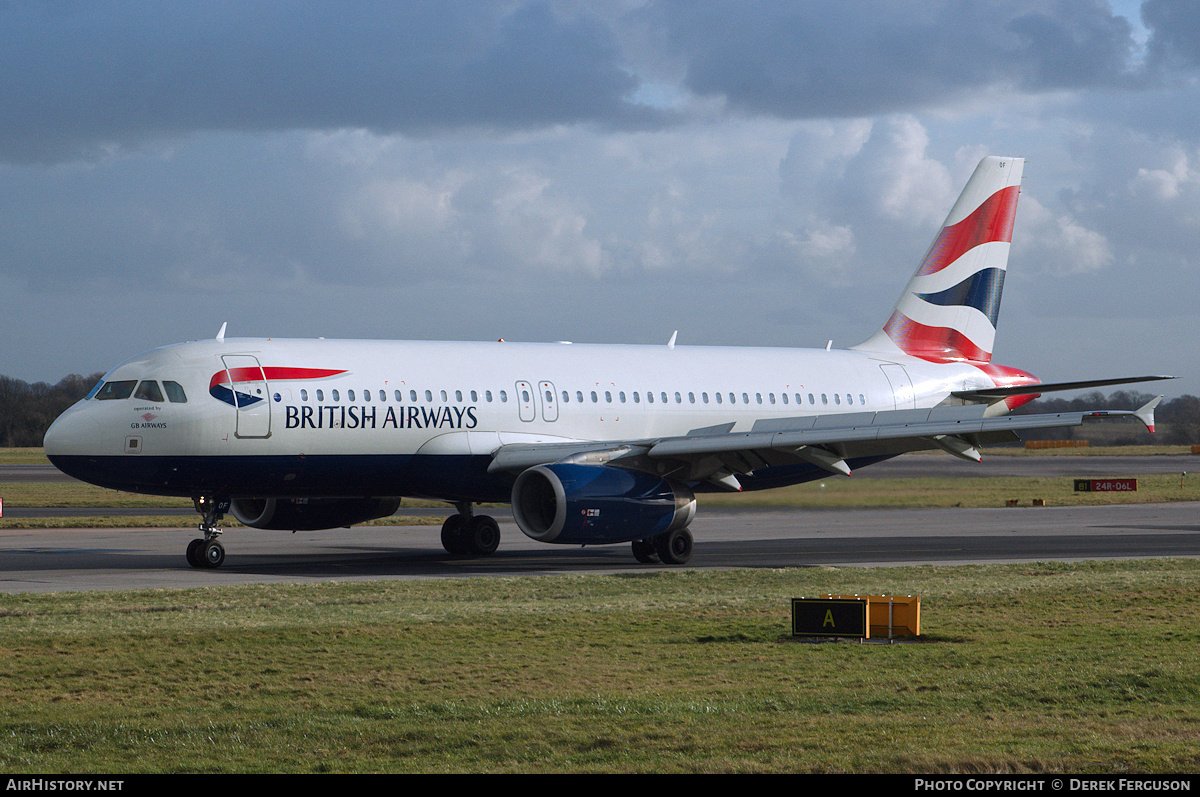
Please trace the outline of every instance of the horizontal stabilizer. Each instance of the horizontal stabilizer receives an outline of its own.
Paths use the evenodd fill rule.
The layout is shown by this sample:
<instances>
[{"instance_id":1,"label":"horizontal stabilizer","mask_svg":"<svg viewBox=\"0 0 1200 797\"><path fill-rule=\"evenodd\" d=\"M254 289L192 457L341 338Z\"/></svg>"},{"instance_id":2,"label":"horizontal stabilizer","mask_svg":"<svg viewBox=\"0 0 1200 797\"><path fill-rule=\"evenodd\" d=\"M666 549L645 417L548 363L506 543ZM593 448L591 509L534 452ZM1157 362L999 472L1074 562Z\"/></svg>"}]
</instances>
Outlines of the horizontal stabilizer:
<instances>
[{"instance_id":1,"label":"horizontal stabilizer","mask_svg":"<svg viewBox=\"0 0 1200 797\"><path fill-rule=\"evenodd\" d=\"M1127 384L1173 379L1178 377L1163 375L1144 376L1054 383L1029 384L1009 387L997 387L972 390L956 391L951 394L965 400L980 400L999 399L1014 396L1039 395L1043 393L1085 389L1112 385Z\"/></svg>"}]
</instances>

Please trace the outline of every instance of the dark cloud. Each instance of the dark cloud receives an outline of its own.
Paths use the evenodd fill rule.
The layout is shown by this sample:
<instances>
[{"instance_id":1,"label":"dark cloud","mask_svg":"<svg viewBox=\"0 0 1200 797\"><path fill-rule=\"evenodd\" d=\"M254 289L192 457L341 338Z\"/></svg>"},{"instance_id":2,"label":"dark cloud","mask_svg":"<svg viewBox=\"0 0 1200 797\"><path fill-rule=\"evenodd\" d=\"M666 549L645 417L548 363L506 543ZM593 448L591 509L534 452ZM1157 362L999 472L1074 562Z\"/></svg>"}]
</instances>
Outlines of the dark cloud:
<instances>
[{"instance_id":1,"label":"dark cloud","mask_svg":"<svg viewBox=\"0 0 1200 797\"><path fill-rule=\"evenodd\" d=\"M792 118L864 116L906 108L943 106L994 86L1010 86L1025 91L1110 86L1128 78L1134 48L1130 23L1100 0L1064 3L1028 2L890 2L815 4L758 0L730 4L716 0L667 0L657 6L665 35L685 63L687 86L699 95L724 97L735 109Z\"/></svg>"},{"instance_id":2,"label":"dark cloud","mask_svg":"<svg viewBox=\"0 0 1200 797\"><path fill-rule=\"evenodd\" d=\"M1142 4L1142 20L1153 33L1148 46L1148 59L1153 67L1170 69L1175 68L1194 69L1200 65L1200 4L1192 0L1148 0Z\"/></svg>"},{"instance_id":3,"label":"dark cloud","mask_svg":"<svg viewBox=\"0 0 1200 797\"><path fill-rule=\"evenodd\" d=\"M638 81L622 67L610 29L585 14L560 15L542 3L504 5L460 0L425 3L315 1L303 3L260 2L158 3L115 0L83 3L12 3L0 8L0 105L0 158L55 158L66 151L186 134L196 130L369 129L384 132L421 132L472 125L514 128L596 120L616 124L646 123L652 112L629 101Z\"/></svg>"},{"instance_id":4,"label":"dark cloud","mask_svg":"<svg viewBox=\"0 0 1200 797\"><path fill-rule=\"evenodd\" d=\"M1119 86L1133 77L1133 56L1135 52L1131 24L1123 17L1112 15L1106 2L1039 4L1038 10L1016 16L1005 26L1019 38L1019 47L999 55L1000 62L1011 61L1012 70L1019 75L1021 87L1032 91Z\"/></svg>"},{"instance_id":5,"label":"dark cloud","mask_svg":"<svg viewBox=\"0 0 1200 797\"><path fill-rule=\"evenodd\" d=\"M645 80L673 83L672 92L720 99L734 112L791 119L862 116L946 106L997 88L1029 92L1126 86L1141 76L1131 25L1103 0L955 0L801 3L790 0L651 0L642 6L515 0L505 3L446 0L426 3L332 0L181 3L122 0L50 3L13 1L0 7L0 160L56 160L193 132L361 129L423 136L465 128L528 129L580 122L622 128L674 124L682 115L635 101ZM1200 13L1194 0L1148 0L1142 13L1150 32L1149 61L1159 69L1200 64Z\"/></svg>"}]
</instances>

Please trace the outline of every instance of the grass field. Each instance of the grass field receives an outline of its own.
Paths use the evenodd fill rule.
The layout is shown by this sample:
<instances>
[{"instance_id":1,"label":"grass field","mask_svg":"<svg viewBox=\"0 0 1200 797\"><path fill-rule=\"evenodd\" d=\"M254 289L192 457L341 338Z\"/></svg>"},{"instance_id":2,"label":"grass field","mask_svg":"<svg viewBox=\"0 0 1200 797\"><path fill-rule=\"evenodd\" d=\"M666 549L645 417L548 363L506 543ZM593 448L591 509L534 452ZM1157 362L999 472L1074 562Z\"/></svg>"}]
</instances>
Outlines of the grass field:
<instances>
[{"instance_id":1,"label":"grass field","mask_svg":"<svg viewBox=\"0 0 1200 797\"><path fill-rule=\"evenodd\" d=\"M263 772L749 772L1168 773L1200 770L1200 563L1193 559L1125 562L862 569L821 568L267 586L119 593L0 595L0 768L10 773ZM923 636L909 643L803 642L789 636L789 597L827 593L921 594Z\"/></svg>"}]
</instances>

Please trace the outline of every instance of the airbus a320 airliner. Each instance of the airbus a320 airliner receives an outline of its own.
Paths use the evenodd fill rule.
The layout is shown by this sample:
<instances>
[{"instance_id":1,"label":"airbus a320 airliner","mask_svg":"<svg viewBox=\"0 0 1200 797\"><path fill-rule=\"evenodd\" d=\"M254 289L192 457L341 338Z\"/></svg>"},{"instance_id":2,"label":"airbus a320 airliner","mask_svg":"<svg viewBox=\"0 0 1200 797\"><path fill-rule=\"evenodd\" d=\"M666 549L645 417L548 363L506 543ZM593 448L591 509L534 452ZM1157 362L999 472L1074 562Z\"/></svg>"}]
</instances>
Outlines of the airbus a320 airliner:
<instances>
[{"instance_id":1,"label":"airbus a320 airliner","mask_svg":"<svg viewBox=\"0 0 1200 797\"><path fill-rule=\"evenodd\" d=\"M773 488L841 474L914 450L937 449L978 461L980 445L1015 440L1021 430L1078 425L1099 416L1134 416L1152 430L1155 400L1136 411L1005 415L1042 392L1170 378L1153 376L1046 384L1024 371L990 362L1024 160L988 157L979 164L884 326L850 350L698 347L667 345L627 345L242 339L217 337L154 349L115 366L89 394L57 419L45 436L45 454L64 473L97 485L132 492L192 498L202 518L186 559L195 567L218 567L225 557L218 524L226 512L255 529L305 530L343 527L394 514L403 496L440 499L458 507L440 530L444 548L457 555L494 553L501 535L495 519L472 511L479 502L510 502L518 528L536 541L577 545L630 543L638 561L680 564L690 559L697 492Z\"/></svg>"}]
</instances>

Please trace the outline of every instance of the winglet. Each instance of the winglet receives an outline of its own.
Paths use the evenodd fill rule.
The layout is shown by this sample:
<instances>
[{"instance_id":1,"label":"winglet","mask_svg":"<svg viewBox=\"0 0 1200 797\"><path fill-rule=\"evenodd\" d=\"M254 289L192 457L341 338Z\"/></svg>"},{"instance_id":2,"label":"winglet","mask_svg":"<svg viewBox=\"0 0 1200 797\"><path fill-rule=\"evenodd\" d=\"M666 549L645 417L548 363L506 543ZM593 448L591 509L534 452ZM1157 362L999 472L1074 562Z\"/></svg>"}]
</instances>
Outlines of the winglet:
<instances>
[{"instance_id":1,"label":"winglet","mask_svg":"<svg viewBox=\"0 0 1200 797\"><path fill-rule=\"evenodd\" d=\"M1143 423L1150 433L1155 433L1155 426L1154 411L1163 400L1164 396L1158 396L1141 407L1133 411L1101 410L1084 414L1093 417L1133 416Z\"/></svg>"},{"instance_id":2,"label":"winglet","mask_svg":"<svg viewBox=\"0 0 1200 797\"><path fill-rule=\"evenodd\" d=\"M1135 415L1146 427L1150 433L1155 433L1155 428L1154 411L1163 399L1163 396L1158 396L1134 412Z\"/></svg>"},{"instance_id":3,"label":"winglet","mask_svg":"<svg viewBox=\"0 0 1200 797\"><path fill-rule=\"evenodd\" d=\"M227 326L227 322L223 322L222 326L216 336L215 340L218 342L224 342L224 339Z\"/></svg>"}]
</instances>

